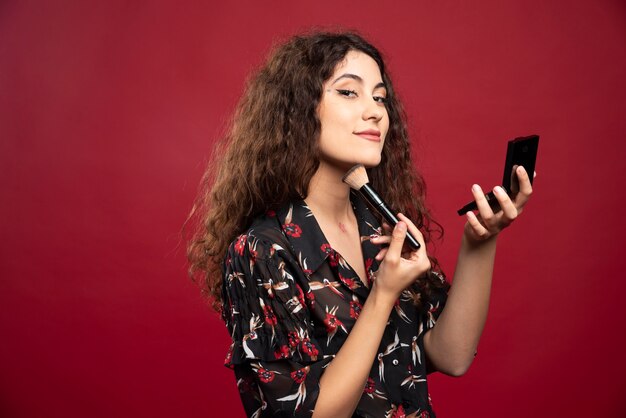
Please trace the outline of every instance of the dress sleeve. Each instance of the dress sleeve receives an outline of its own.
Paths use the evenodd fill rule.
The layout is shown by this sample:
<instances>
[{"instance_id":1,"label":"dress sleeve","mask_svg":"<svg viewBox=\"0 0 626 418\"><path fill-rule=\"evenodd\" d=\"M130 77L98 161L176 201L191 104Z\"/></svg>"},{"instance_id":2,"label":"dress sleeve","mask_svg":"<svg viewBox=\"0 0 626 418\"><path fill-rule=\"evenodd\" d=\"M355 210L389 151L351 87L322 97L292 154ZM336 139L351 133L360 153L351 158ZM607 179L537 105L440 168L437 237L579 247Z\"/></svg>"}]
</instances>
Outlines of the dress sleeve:
<instances>
[{"instance_id":1,"label":"dress sleeve","mask_svg":"<svg viewBox=\"0 0 626 418\"><path fill-rule=\"evenodd\" d=\"M306 276L289 251L278 244L249 235L241 235L229 248L224 267L223 298L223 317L233 340L225 364L234 369L242 401L248 416L311 416L319 393L319 381L325 367L333 358L322 358L320 347L314 337L309 314L302 290Z\"/></svg>"},{"instance_id":2,"label":"dress sleeve","mask_svg":"<svg viewBox=\"0 0 626 418\"><path fill-rule=\"evenodd\" d=\"M435 326L436 322L440 315L446 303L450 286L447 282L443 274L432 269L429 273L434 281L439 281L442 285L439 287L432 287L428 299L425 304L424 313L421 318L418 331L418 342L419 346L423 347L423 339L426 332ZM426 357L426 370L428 374L437 371Z\"/></svg>"},{"instance_id":3,"label":"dress sleeve","mask_svg":"<svg viewBox=\"0 0 626 418\"><path fill-rule=\"evenodd\" d=\"M432 288L432 289L427 302L427 314L425 315L424 332L434 326L446 303L448 294L449 286L443 274L436 271L431 271L430 273L435 282L437 280L441 283L441 287Z\"/></svg>"}]
</instances>

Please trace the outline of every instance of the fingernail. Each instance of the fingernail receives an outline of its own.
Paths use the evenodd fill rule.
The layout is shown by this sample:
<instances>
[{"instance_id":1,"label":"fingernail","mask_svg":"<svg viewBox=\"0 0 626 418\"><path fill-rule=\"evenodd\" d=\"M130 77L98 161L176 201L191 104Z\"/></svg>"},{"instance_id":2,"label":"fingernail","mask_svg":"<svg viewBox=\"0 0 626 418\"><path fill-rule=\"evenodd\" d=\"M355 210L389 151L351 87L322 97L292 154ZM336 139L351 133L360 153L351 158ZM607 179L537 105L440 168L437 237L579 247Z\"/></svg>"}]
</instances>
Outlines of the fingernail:
<instances>
[{"instance_id":1,"label":"fingernail","mask_svg":"<svg viewBox=\"0 0 626 418\"><path fill-rule=\"evenodd\" d=\"M494 192L498 194L503 194L505 193L504 189L500 186L496 186L495 188L494 186Z\"/></svg>"},{"instance_id":2,"label":"fingernail","mask_svg":"<svg viewBox=\"0 0 626 418\"><path fill-rule=\"evenodd\" d=\"M370 240L373 240L379 238L379 235L375 234L373 234L369 236Z\"/></svg>"},{"instance_id":3,"label":"fingernail","mask_svg":"<svg viewBox=\"0 0 626 418\"><path fill-rule=\"evenodd\" d=\"M482 191L481 190L480 186L478 184L474 184L472 187L472 190L478 192Z\"/></svg>"},{"instance_id":4,"label":"fingernail","mask_svg":"<svg viewBox=\"0 0 626 418\"><path fill-rule=\"evenodd\" d=\"M403 231L407 230L406 229L406 224L403 222L398 222L397 226L398 230Z\"/></svg>"}]
</instances>

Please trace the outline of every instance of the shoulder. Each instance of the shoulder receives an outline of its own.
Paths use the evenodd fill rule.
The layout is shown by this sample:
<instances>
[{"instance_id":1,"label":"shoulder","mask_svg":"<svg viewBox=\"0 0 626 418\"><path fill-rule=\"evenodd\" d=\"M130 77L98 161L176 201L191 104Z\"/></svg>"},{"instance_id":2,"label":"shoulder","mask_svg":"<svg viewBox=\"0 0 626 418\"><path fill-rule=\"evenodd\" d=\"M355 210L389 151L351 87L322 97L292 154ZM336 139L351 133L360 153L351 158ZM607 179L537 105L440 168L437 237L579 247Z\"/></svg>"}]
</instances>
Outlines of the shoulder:
<instances>
[{"instance_id":1,"label":"shoulder","mask_svg":"<svg viewBox=\"0 0 626 418\"><path fill-rule=\"evenodd\" d=\"M306 278L291 250L282 230L280 223L272 213L257 217L250 227L231 242L224 260L223 271L223 299L224 319L233 321L235 315L248 321L253 313L257 318L262 318L261 313L274 308L297 319L304 315L304 298L300 285ZM234 317L228 319L229 315Z\"/></svg>"},{"instance_id":2,"label":"shoulder","mask_svg":"<svg viewBox=\"0 0 626 418\"><path fill-rule=\"evenodd\" d=\"M238 236L230 243L226 257L230 259L240 257L253 258L257 260L262 259L269 259L274 257L278 251L286 251L289 244L281 227L282 223L274 211L269 211L254 219L252 225L245 231Z\"/></svg>"}]
</instances>

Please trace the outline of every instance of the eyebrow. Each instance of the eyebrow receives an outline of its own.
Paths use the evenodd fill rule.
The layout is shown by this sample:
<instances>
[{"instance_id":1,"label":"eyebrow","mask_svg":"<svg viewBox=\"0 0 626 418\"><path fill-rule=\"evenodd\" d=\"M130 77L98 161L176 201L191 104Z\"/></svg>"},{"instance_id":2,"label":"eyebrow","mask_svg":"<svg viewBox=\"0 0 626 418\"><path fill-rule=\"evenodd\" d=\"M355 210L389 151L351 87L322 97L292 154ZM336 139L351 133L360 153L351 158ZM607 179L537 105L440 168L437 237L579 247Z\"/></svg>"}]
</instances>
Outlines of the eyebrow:
<instances>
[{"instance_id":1,"label":"eyebrow","mask_svg":"<svg viewBox=\"0 0 626 418\"><path fill-rule=\"evenodd\" d=\"M335 79L331 84L332 85L333 85L340 80L344 78L354 79L355 80L361 83L363 83L363 79L359 76L354 74L349 73L345 73ZM374 89L381 88L381 87L386 89L386 84L385 86L384 82L379 82L374 88Z\"/></svg>"}]
</instances>

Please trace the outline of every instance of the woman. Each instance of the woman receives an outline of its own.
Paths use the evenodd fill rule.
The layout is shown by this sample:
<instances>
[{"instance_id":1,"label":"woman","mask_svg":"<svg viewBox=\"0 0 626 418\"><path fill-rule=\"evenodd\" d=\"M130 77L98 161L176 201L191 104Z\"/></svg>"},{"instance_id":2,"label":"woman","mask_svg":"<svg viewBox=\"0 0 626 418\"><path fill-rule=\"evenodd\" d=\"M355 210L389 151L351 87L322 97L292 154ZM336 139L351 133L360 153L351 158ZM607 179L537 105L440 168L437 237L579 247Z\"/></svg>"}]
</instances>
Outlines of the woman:
<instances>
[{"instance_id":1,"label":"woman","mask_svg":"<svg viewBox=\"0 0 626 418\"><path fill-rule=\"evenodd\" d=\"M517 168L520 190L512 201L500 187L493 189L503 210L494 215L477 184L471 188L479 213L468 212L452 288L444 280L435 260L428 257L425 245L415 251L403 244L407 231L426 245L435 227L424 204L424 183L411 164L407 131L401 107L378 50L354 33L320 33L295 37L276 49L245 90L214 169L207 172L204 181L205 191L194 211L202 218L202 226L188 247L192 273L202 271L233 340L225 363L233 369L247 416L381 417L392 416L434 416L425 378L432 370L455 376L463 375L474 358L487 313L497 234L517 217L532 191L524 168ZM370 183L399 214L400 221L392 230L341 180L346 171L359 162L368 168Z\"/></svg>"}]
</instances>

